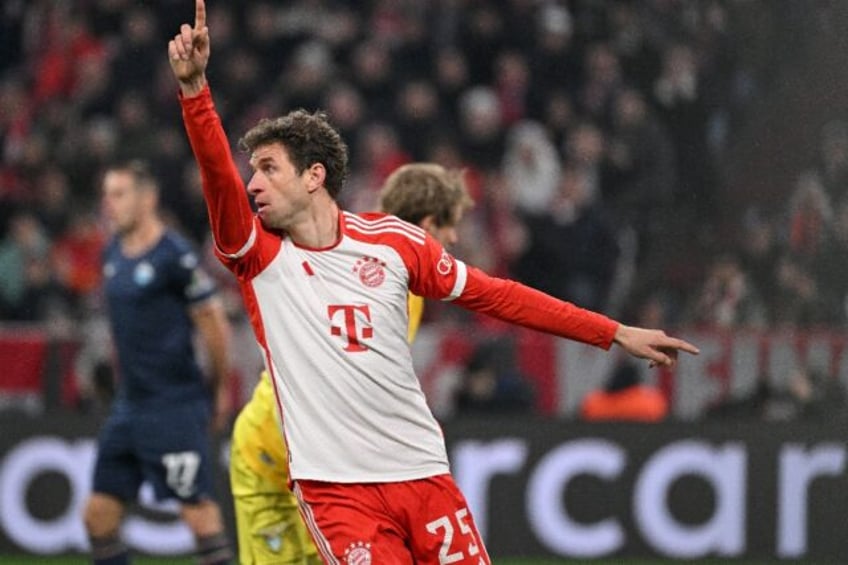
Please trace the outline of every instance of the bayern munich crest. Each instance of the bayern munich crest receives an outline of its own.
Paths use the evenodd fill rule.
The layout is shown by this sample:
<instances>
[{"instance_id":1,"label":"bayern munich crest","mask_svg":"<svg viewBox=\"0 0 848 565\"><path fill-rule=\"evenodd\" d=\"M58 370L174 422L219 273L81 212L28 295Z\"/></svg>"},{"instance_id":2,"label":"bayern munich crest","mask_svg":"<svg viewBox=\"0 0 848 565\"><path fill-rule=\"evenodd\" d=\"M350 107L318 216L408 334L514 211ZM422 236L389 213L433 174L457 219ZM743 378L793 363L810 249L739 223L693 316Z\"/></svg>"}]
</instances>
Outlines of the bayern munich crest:
<instances>
[{"instance_id":1,"label":"bayern munich crest","mask_svg":"<svg viewBox=\"0 0 848 565\"><path fill-rule=\"evenodd\" d=\"M353 272L358 274L360 280L366 287L375 288L379 286L385 281L386 275L385 269L386 263L377 258L368 256L364 256L356 262L353 268Z\"/></svg>"},{"instance_id":2,"label":"bayern munich crest","mask_svg":"<svg viewBox=\"0 0 848 565\"><path fill-rule=\"evenodd\" d=\"M371 565L372 561L371 550L371 544L360 541L361 542L351 543L345 551L345 562L349 565Z\"/></svg>"}]
</instances>

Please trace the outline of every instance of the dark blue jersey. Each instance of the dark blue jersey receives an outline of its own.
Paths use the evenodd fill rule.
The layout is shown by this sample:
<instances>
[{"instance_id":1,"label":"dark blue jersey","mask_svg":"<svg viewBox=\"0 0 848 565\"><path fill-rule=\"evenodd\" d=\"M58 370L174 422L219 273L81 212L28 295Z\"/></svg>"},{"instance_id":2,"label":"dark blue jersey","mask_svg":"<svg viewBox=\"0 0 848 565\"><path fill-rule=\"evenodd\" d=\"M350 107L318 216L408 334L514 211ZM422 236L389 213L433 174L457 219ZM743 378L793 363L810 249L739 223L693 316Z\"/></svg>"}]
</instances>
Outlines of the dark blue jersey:
<instances>
[{"instance_id":1,"label":"dark blue jersey","mask_svg":"<svg viewBox=\"0 0 848 565\"><path fill-rule=\"evenodd\" d=\"M186 240L172 231L167 231L149 251L137 257L127 257L122 253L119 239L113 239L105 250L103 256L105 287L114 344L117 352L119 370L117 403L119 407L148 409L157 405L185 402L193 399L208 398L208 390L198 364L193 345L193 324L189 312L191 305L209 298L215 291L215 285L199 266L198 257Z\"/></svg>"}]
</instances>

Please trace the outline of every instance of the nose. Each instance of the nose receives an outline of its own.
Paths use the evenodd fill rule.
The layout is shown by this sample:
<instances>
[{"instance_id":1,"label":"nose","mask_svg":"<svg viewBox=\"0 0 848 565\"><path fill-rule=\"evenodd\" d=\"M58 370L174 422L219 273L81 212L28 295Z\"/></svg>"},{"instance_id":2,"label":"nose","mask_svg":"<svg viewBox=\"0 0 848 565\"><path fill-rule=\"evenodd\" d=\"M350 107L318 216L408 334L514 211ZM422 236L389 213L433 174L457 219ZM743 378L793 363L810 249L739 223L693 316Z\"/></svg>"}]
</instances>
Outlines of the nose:
<instances>
[{"instance_id":1,"label":"nose","mask_svg":"<svg viewBox=\"0 0 848 565\"><path fill-rule=\"evenodd\" d=\"M258 180L258 172L254 172L247 185L246 190L251 196L255 196L261 189Z\"/></svg>"}]
</instances>

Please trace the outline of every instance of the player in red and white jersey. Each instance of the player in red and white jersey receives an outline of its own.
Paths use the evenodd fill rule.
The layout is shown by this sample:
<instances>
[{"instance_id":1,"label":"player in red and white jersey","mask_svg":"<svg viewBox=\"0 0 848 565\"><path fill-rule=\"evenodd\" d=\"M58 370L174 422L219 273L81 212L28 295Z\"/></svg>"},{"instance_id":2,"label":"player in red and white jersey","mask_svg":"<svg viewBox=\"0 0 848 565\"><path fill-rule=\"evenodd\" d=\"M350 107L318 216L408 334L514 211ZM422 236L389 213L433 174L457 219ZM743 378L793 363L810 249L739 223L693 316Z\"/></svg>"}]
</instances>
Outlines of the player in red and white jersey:
<instances>
[{"instance_id":1,"label":"player in red and white jersey","mask_svg":"<svg viewBox=\"0 0 848 565\"><path fill-rule=\"evenodd\" d=\"M679 350L697 353L695 346L659 331L630 327L556 299L515 282L491 277L453 257L424 230L393 217L375 213L355 215L341 210L336 201L347 172L347 147L322 113L292 112L281 118L261 120L240 142L250 153L254 173L246 189L236 167L205 76L210 44L203 0L196 0L195 27L185 24L169 45L170 64L180 86L185 126L200 169L218 256L239 280L247 310L273 380L290 455L290 479L319 551L326 563L490 563L462 497L451 478L442 434L426 403L413 369L407 339L407 293L448 301L520 325L605 348L617 343L631 354L659 364L673 364ZM254 198L255 214L247 194Z\"/></svg>"}]
</instances>

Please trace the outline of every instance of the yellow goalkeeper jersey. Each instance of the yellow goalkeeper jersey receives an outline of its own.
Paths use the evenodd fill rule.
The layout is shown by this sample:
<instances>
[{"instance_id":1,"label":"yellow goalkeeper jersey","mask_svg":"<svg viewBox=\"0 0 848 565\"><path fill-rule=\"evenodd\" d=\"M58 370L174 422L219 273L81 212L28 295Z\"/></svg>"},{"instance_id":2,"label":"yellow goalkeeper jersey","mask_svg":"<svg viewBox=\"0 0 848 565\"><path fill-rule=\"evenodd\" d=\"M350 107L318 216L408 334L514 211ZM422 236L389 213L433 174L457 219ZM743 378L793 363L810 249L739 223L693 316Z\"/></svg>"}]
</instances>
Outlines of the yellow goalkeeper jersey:
<instances>
[{"instance_id":1,"label":"yellow goalkeeper jersey","mask_svg":"<svg viewBox=\"0 0 848 565\"><path fill-rule=\"evenodd\" d=\"M287 489L288 473L287 453L275 404L276 400L269 374L264 370L250 400L243 408L234 427L232 441L247 465L256 473L270 482L279 485L281 489ZM411 344L419 329L423 313L424 301L422 297L409 293L408 300L409 321L408 328L408 340ZM233 485L234 492L238 485ZM233 492L235 496L241 493Z\"/></svg>"},{"instance_id":2,"label":"yellow goalkeeper jersey","mask_svg":"<svg viewBox=\"0 0 848 565\"><path fill-rule=\"evenodd\" d=\"M411 344L414 340L418 332L423 314L424 302L424 298L411 293L408 293L408 310L409 314L408 329L408 342Z\"/></svg>"},{"instance_id":3,"label":"yellow goalkeeper jersey","mask_svg":"<svg viewBox=\"0 0 848 565\"><path fill-rule=\"evenodd\" d=\"M254 472L270 482L279 485L281 489L287 488L288 470L287 453L276 408L275 394L267 371L263 371L250 400L243 408L236 422L233 432L233 442L243 460Z\"/></svg>"}]
</instances>

